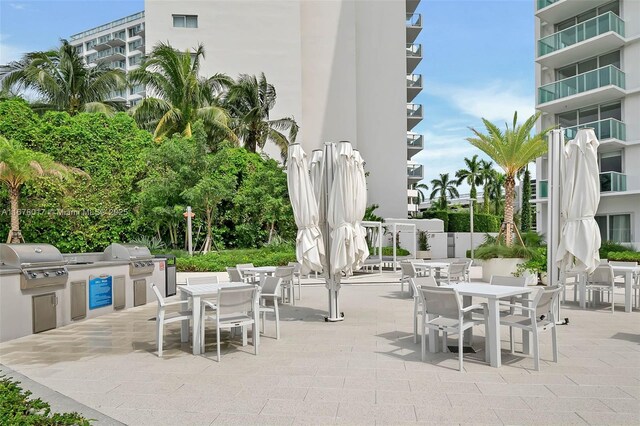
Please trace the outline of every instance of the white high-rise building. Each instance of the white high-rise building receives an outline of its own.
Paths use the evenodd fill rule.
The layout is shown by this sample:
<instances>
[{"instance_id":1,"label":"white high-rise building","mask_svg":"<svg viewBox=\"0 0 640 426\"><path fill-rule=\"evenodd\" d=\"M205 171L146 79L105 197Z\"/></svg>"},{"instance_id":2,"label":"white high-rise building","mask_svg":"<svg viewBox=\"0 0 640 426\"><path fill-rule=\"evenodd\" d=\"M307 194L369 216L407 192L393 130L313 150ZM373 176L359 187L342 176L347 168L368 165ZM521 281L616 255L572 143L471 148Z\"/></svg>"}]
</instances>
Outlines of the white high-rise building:
<instances>
[{"instance_id":1,"label":"white high-rise building","mask_svg":"<svg viewBox=\"0 0 640 426\"><path fill-rule=\"evenodd\" d=\"M536 52L535 70L537 94L536 108L543 114L538 124L538 130L558 125L566 129L566 139L572 139L579 128L593 127L601 144L598 150L600 172L601 200L596 216L603 241L631 243L640 248L640 133L640 0L536 0L535 22ZM538 231L545 233L547 218L547 160L545 156L536 161L536 191Z\"/></svg>"},{"instance_id":2,"label":"white high-rise building","mask_svg":"<svg viewBox=\"0 0 640 426\"><path fill-rule=\"evenodd\" d=\"M422 77L412 73L423 56L421 46L414 43L422 27L422 18L414 12L420 0L361 1L357 0L146 0L141 24L144 36L141 47L148 52L159 42L167 42L177 49L186 50L204 44L206 55L201 68L203 76L221 72L236 78L239 74L264 74L277 89L277 102L271 117L293 117L300 126L298 140L308 153L329 141L349 140L363 155L368 173L368 203L380 205L376 213L384 217L406 217L407 211L414 208L410 186L423 178L422 166L408 161L423 148L422 136L408 132L422 119L422 106L410 103L422 88ZM73 44L82 45L89 60L97 60L100 37L121 31L119 20L73 37ZM118 50L120 65L135 66L130 50ZM266 146L266 152L277 159L280 155L274 147ZM92 51L85 51L90 37L97 39ZM103 50L112 49L107 40Z\"/></svg>"}]
</instances>

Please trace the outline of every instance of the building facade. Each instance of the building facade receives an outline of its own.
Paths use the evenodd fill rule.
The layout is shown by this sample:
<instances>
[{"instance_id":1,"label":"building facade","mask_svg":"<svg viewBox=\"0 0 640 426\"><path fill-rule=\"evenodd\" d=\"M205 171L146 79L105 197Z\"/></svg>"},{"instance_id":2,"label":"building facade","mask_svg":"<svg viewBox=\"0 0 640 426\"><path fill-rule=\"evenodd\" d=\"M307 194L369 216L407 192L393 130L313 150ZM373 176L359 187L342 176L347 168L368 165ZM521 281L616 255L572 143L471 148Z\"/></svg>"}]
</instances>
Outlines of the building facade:
<instances>
[{"instance_id":1,"label":"building facade","mask_svg":"<svg viewBox=\"0 0 640 426\"><path fill-rule=\"evenodd\" d=\"M536 52L535 70L537 94L536 108L543 113L538 124L538 131L554 126L564 127L567 140L572 139L579 128L593 127L600 142L598 152L601 198L596 217L603 241L627 243L640 247L640 126L640 2L631 0L536 0L535 22ZM538 231L545 234L547 218L547 157L541 157L536 162L536 193Z\"/></svg>"},{"instance_id":2,"label":"building facade","mask_svg":"<svg viewBox=\"0 0 640 426\"><path fill-rule=\"evenodd\" d=\"M88 62L106 59L113 51L119 55L115 60L128 71L139 63L130 46L148 52L159 42L167 42L179 50L189 50L202 43L206 49L201 69L203 76L221 72L236 78L239 74L263 74L277 88L277 102L272 112L272 117L293 117L300 126L298 140L308 153L330 141L349 140L365 159L368 176L368 203L380 205L376 213L384 217L406 217L410 185L422 176L422 166L408 162L422 147L422 136L408 133L422 118L422 106L410 104L422 87L422 77L411 74L422 57L421 47L414 42L422 27L422 18L415 13L419 0L360 1L354 0L188 0L182 1L146 0L138 22L128 17L73 36L72 43L82 49ZM111 45L123 35L129 37L129 28L141 24L142 37L122 40L124 44ZM133 104L145 94L126 93L126 99ZM273 146L266 146L265 153L279 159L279 151Z\"/></svg>"}]
</instances>

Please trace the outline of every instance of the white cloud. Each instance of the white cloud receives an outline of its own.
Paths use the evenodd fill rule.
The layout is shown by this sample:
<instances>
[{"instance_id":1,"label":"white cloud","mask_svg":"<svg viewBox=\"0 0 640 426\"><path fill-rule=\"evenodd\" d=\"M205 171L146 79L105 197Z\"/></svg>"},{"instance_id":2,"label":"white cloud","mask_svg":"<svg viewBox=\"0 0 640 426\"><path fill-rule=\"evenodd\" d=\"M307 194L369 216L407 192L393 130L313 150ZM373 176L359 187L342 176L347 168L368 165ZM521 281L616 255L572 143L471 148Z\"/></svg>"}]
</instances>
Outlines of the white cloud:
<instances>
[{"instance_id":1,"label":"white cloud","mask_svg":"<svg viewBox=\"0 0 640 426\"><path fill-rule=\"evenodd\" d=\"M12 44L7 41L8 37L0 33L0 64L6 64L12 61L17 60L21 58L25 51L25 50L16 45Z\"/></svg>"},{"instance_id":2,"label":"white cloud","mask_svg":"<svg viewBox=\"0 0 640 426\"><path fill-rule=\"evenodd\" d=\"M462 86L440 85L434 84L425 88L427 93L441 98L465 114L477 118L485 118L491 121L506 122L511 123L514 111L518 111L518 116L523 119L533 114L535 110L535 100L532 94L523 89L519 84L500 81L495 81L481 87L476 84L468 86Z\"/></svg>"},{"instance_id":3,"label":"white cloud","mask_svg":"<svg viewBox=\"0 0 640 426\"><path fill-rule=\"evenodd\" d=\"M14 9L17 10L25 10L27 7L27 5L23 3L9 3L9 6Z\"/></svg>"}]
</instances>

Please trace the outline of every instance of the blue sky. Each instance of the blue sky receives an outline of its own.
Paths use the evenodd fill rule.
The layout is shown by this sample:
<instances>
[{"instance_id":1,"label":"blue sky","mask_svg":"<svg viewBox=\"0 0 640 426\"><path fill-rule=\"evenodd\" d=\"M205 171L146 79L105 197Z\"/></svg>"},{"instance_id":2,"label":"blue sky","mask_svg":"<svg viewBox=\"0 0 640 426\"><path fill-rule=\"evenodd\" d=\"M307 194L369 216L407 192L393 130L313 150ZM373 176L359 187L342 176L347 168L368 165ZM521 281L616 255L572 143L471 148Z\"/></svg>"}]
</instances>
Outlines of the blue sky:
<instances>
[{"instance_id":1,"label":"blue sky","mask_svg":"<svg viewBox=\"0 0 640 426\"><path fill-rule=\"evenodd\" d=\"M426 182L445 172L453 173L463 166L463 158L480 152L464 140L471 135L468 126L482 128L481 117L500 123L510 121L515 109L523 119L534 112L534 39L533 0L422 0L417 12L422 13L424 28L417 41L423 44L424 59L415 72L422 74L425 90L413 101L424 105L424 120L413 130L425 135L425 149L413 159L425 165ZM58 39L144 9L144 0L86 0L48 1L0 0L0 64L17 59L26 51L43 50L56 46ZM468 190L462 186L461 192Z\"/></svg>"}]
</instances>

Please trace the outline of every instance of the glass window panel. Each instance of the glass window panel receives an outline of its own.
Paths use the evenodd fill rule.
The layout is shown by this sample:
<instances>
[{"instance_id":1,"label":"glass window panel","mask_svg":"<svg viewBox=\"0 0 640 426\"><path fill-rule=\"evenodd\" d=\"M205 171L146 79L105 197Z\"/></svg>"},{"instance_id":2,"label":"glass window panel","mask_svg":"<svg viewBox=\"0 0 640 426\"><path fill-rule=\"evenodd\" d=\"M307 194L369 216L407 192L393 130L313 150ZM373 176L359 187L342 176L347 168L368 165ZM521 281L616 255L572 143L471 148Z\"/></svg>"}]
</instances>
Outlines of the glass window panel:
<instances>
[{"instance_id":1,"label":"glass window panel","mask_svg":"<svg viewBox=\"0 0 640 426\"><path fill-rule=\"evenodd\" d=\"M606 241L608 240L607 235L608 235L607 228L607 216L595 216L595 220L598 225L602 242Z\"/></svg>"},{"instance_id":2,"label":"glass window panel","mask_svg":"<svg viewBox=\"0 0 640 426\"><path fill-rule=\"evenodd\" d=\"M610 223L609 236L611 241L622 243L631 241L631 222L629 214L625 214L621 215L612 215L609 217Z\"/></svg>"},{"instance_id":3,"label":"glass window panel","mask_svg":"<svg viewBox=\"0 0 640 426\"><path fill-rule=\"evenodd\" d=\"M576 23L576 18L574 17L562 22L555 25L555 32L558 32L571 27L575 25Z\"/></svg>"},{"instance_id":4,"label":"glass window panel","mask_svg":"<svg viewBox=\"0 0 640 426\"><path fill-rule=\"evenodd\" d=\"M570 77L576 75L576 66L574 65L569 65L571 66L564 67L557 70L557 80L559 80Z\"/></svg>"},{"instance_id":5,"label":"glass window panel","mask_svg":"<svg viewBox=\"0 0 640 426\"><path fill-rule=\"evenodd\" d=\"M177 27L181 28L185 27L185 16L183 15L174 15L173 18L173 27Z\"/></svg>"},{"instance_id":6,"label":"glass window panel","mask_svg":"<svg viewBox=\"0 0 640 426\"><path fill-rule=\"evenodd\" d=\"M196 28L198 27L197 22L197 16L187 16L186 19L186 27L189 28Z\"/></svg>"},{"instance_id":7,"label":"glass window panel","mask_svg":"<svg viewBox=\"0 0 640 426\"><path fill-rule=\"evenodd\" d=\"M581 124L588 123L596 121L598 121L598 108L596 107L592 107L594 108L583 109L579 111L579 123Z\"/></svg>"},{"instance_id":8,"label":"glass window panel","mask_svg":"<svg viewBox=\"0 0 640 426\"><path fill-rule=\"evenodd\" d=\"M596 9L592 9L592 10L586 12L582 14L577 16L577 22L580 23L593 18L597 16L598 14Z\"/></svg>"},{"instance_id":9,"label":"glass window panel","mask_svg":"<svg viewBox=\"0 0 640 426\"><path fill-rule=\"evenodd\" d=\"M606 105L600 107L600 119L603 120L611 118L621 121L622 120L621 115L621 103L616 103L614 104Z\"/></svg>"},{"instance_id":10,"label":"glass window panel","mask_svg":"<svg viewBox=\"0 0 640 426\"><path fill-rule=\"evenodd\" d=\"M558 124L562 127L572 127L577 125L578 124L577 119L577 113L576 111L572 111L570 112L559 114L557 116L557 124Z\"/></svg>"},{"instance_id":11,"label":"glass window panel","mask_svg":"<svg viewBox=\"0 0 640 426\"><path fill-rule=\"evenodd\" d=\"M594 70L598 68L598 62L597 58L593 58L579 63L578 66L578 72L579 74Z\"/></svg>"},{"instance_id":12,"label":"glass window panel","mask_svg":"<svg viewBox=\"0 0 640 426\"><path fill-rule=\"evenodd\" d=\"M616 152L602 153L600 155L600 172L622 172L622 155L620 151L614 151Z\"/></svg>"},{"instance_id":13,"label":"glass window panel","mask_svg":"<svg viewBox=\"0 0 640 426\"><path fill-rule=\"evenodd\" d=\"M598 11L598 15L606 13L610 11L614 13L619 16L620 14L619 1L615 1L613 2L599 7Z\"/></svg>"},{"instance_id":14,"label":"glass window panel","mask_svg":"<svg viewBox=\"0 0 640 426\"><path fill-rule=\"evenodd\" d=\"M609 65L613 65L617 67L618 68L620 68L620 51L616 51L600 56L599 59L599 67L603 67Z\"/></svg>"}]
</instances>

